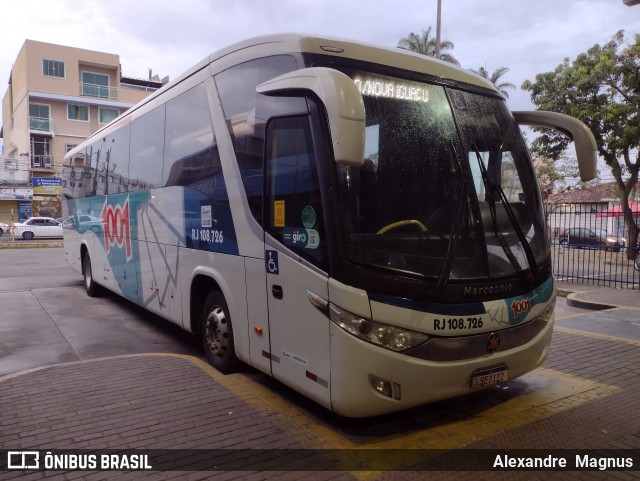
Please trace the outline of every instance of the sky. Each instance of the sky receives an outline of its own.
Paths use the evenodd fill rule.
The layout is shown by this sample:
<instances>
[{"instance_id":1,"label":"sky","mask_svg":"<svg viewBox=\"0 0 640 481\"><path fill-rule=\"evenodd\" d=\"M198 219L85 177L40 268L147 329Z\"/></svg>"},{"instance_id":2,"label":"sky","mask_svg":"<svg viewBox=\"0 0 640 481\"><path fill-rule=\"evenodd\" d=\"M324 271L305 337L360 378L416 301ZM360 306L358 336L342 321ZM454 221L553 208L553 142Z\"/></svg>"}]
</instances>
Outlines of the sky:
<instances>
[{"instance_id":1,"label":"sky","mask_svg":"<svg viewBox=\"0 0 640 481\"><path fill-rule=\"evenodd\" d=\"M0 95L4 96L12 65L24 41L28 39L117 54L120 58L123 76L148 79L149 69L161 77L168 76L173 79L208 55L235 42L263 34L290 32L310 33L337 37L392 47L411 32L419 33L430 26L435 36L438 0L156 0L22 0L2 4L0 20ZM508 106L513 110L534 110L528 93L519 88L525 80L535 80L536 74L551 71L567 57L571 60L594 45L606 43L619 30L624 30L627 38L640 33L640 6L629 7L617 0L442 0L441 37L454 43L453 54L465 69L484 67L491 73L501 66L511 69L500 80L516 85L517 89L509 92Z\"/></svg>"}]
</instances>

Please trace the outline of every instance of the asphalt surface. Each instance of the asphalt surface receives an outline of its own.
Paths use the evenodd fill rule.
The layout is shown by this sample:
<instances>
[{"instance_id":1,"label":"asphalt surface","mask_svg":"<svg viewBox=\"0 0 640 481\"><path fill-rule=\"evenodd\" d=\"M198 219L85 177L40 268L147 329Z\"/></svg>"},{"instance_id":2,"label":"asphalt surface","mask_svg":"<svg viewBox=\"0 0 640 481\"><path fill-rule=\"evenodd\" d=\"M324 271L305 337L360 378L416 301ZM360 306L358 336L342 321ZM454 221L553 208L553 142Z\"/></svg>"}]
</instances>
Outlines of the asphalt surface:
<instances>
[{"instance_id":1,"label":"asphalt surface","mask_svg":"<svg viewBox=\"0 0 640 481\"><path fill-rule=\"evenodd\" d=\"M89 298L84 291L82 277L65 263L63 248L31 248L23 249L0 250L0 354L0 375L37 367L64 362L93 359L118 355L153 352L167 352L200 356L199 345L192 335L124 299L111 293L99 298Z\"/></svg>"}]
</instances>

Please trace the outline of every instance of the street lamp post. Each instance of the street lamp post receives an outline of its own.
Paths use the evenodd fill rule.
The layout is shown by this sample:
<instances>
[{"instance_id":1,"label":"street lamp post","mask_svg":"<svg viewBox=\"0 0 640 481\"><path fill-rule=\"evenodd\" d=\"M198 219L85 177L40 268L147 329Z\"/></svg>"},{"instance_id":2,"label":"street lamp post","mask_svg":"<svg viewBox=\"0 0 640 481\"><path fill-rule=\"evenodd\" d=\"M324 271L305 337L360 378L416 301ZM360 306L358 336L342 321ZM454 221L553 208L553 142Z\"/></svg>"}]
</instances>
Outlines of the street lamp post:
<instances>
[{"instance_id":1,"label":"street lamp post","mask_svg":"<svg viewBox=\"0 0 640 481\"><path fill-rule=\"evenodd\" d=\"M436 38L436 44L435 57L440 60L440 50L441 28L441 0L437 0L437 15Z\"/></svg>"}]
</instances>

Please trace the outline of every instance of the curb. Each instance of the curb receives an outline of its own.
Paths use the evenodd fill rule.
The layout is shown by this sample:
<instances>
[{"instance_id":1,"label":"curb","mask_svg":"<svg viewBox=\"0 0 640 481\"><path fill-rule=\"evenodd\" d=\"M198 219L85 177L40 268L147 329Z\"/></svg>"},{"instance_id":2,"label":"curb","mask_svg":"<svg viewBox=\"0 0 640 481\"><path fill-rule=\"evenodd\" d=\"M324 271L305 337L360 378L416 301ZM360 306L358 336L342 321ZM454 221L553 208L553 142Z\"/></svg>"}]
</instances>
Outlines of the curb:
<instances>
[{"instance_id":1,"label":"curb","mask_svg":"<svg viewBox=\"0 0 640 481\"><path fill-rule=\"evenodd\" d=\"M0 242L0 249L14 249L37 248L61 247L65 246L62 241L39 242L19 241L21 242L11 241L6 242Z\"/></svg>"},{"instance_id":2,"label":"curb","mask_svg":"<svg viewBox=\"0 0 640 481\"><path fill-rule=\"evenodd\" d=\"M577 296L581 294L580 292L573 292L566 295L567 301L567 305L573 307L586 309L598 311L603 310L619 307L618 305L614 305L597 302L578 299Z\"/></svg>"}]
</instances>

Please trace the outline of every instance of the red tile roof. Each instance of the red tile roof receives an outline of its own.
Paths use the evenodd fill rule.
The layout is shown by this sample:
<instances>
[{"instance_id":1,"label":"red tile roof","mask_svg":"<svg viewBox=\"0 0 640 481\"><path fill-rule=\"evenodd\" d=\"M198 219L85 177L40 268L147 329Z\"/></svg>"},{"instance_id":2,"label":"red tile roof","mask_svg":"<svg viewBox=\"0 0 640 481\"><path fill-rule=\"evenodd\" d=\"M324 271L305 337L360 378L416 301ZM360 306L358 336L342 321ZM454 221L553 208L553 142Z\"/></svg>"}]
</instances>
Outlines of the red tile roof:
<instances>
[{"instance_id":1,"label":"red tile roof","mask_svg":"<svg viewBox=\"0 0 640 481\"><path fill-rule=\"evenodd\" d=\"M617 184L614 182L610 182L583 189L576 190L572 190L557 194L553 194L548 197L545 202L549 204L566 203L607 203L613 201L620 201Z\"/></svg>"}]
</instances>

